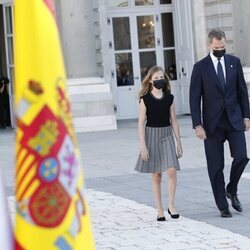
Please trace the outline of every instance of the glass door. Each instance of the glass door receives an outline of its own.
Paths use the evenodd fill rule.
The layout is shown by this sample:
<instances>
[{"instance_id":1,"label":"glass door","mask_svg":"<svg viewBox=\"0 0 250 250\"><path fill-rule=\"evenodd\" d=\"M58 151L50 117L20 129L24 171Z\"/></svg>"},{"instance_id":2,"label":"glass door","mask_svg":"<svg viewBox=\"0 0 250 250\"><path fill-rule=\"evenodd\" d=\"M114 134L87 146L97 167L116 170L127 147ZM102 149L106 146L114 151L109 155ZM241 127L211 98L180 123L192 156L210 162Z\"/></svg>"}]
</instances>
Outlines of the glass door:
<instances>
[{"instance_id":1,"label":"glass door","mask_svg":"<svg viewBox=\"0 0 250 250\"><path fill-rule=\"evenodd\" d=\"M138 76L136 75L137 71L134 61L135 61L135 55L133 47L132 36L131 27L132 29L131 17L127 16L121 16L119 17L112 17L113 38L113 42L110 42L109 46L113 47L114 63L114 67L112 71L114 95L115 103L115 111L117 115L120 119L126 119L135 117L137 113L136 104L136 91L138 83Z\"/></svg>"},{"instance_id":2,"label":"glass door","mask_svg":"<svg viewBox=\"0 0 250 250\"><path fill-rule=\"evenodd\" d=\"M175 46L176 48L175 39L174 29L173 18L173 14L174 13L171 12L167 13L161 13L161 20L162 40L162 47L164 62L164 68L169 77L171 81L177 80L176 63L176 51Z\"/></svg>"},{"instance_id":3,"label":"glass door","mask_svg":"<svg viewBox=\"0 0 250 250\"><path fill-rule=\"evenodd\" d=\"M138 93L142 81L151 67L157 65L163 67L170 77L171 81L177 81L175 47L175 38L172 12L162 13L158 11L152 12L147 10L144 14L139 12L135 13L124 14L124 16L110 16L112 27L112 41L109 42L109 47L113 49L113 54L112 85L115 105L115 109L118 119L138 118ZM143 4L141 1L135 1L135 6ZM154 3L154 1L146 1L149 6Z\"/></svg>"},{"instance_id":4,"label":"glass door","mask_svg":"<svg viewBox=\"0 0 250 250\"><path fill-rule=\"evenodd\" d=\"M13 25L14 27L13 20L13 5L9 4L3 4L3 11L4 31L4 37L5 47L7 76L9 78L10 82L9 97L11 113L11 120L13 126L14 124L13 104L14 98L13 88L14 84L14 55L13 42L14 30Z\"/></svg>"},{"instance_id":5,"label":"glass door","mask_svg":"<svg viewBox=\"0 0 250 250\"><path fill-rule=\"evenodd\" d=\"M136 118L138 115L138 93L142 80L148 72L149 68L158 63L157 58L155 24L155 18L154 14L141 15L131 14L127 16L116 16L112 17L113 43L109 45L113 47L114 60L113 81L113 91L115 103L115 109L118 119L123 119Z\"/></svg>"},{"instance_id":6,"label":"glass door","mask_svg":"<svg viewBox=\"0 0 250 250\"><path fill-rule=\"evenodd\" d=\"M142 81L151 67L157 64L156 40L155 25L155 17L152 13L152 15L148 15L136 16L137 38L138 36L138 47L137 47L139 59L140 75L140 80Z\"/></svg>"},{"instance_id":7,"label":"glass door","mask_svg":"<svg viewBox=\"0 0 250 250\"><path fill-rule=\"evenodd\" d=\"M7 73L11 83L13 83L14 79L14 69L13 42L13 6L11 5L3 5L3 11L4 23L5 43L6 52L7 58L6 56L7 66ZM12 87L11 90L13 89Z\"/></svg>"},{"instance_id":8,"label":"glass door","mask_svg":"<svg viewBox=\"0 0 250 250\"><path fill-rule=\"evenodd\" d=\"M113 48L107 54L107 58L111 63L106 67L111 69L112 92L114 97L115 109L117 115L117 119L138 118L138 102L136 98L141 82L147 73L149 68L156 64L164 68L170 79L171 85L171 90L175 97L175 107L178 114L185 113L189 113L188 97L191 71L194 61L193 42L192 38L191 5L191 0L104 0L107 11L107 16L111 21L106 24L113 24L112 29L108 36L112 38L109 48ZM122 82L119 78L124 74L129 76L129 82L124 80ZM113 40L119 41L121 47L112 45ZM116 26L116 21L121 23ZM106 79L110 80L109 75Z\"/></svg>"}]
</instances>

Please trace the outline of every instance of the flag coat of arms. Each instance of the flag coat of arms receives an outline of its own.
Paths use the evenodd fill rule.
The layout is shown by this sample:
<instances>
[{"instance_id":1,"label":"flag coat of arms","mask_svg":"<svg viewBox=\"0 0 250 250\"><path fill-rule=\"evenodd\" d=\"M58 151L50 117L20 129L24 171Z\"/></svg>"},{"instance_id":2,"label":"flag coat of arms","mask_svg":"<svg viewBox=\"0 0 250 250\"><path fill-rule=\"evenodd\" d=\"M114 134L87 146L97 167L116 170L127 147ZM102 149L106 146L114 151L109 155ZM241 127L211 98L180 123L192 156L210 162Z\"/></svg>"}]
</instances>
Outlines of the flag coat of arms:
<instances>
[{"instance_id":1,"label":"flag coat of arms","mask_svg":"<svg viewBox=\"0 0 250 250\"><path fill-rule=\"evenodd\" d=\"M17 125L16 136L16 220L14 232L16 245L15 249L32 250L90 250L95 248L92 236L88 207L86 202L84 190L84 182L77 142L73 127L69 101L66 89L66 78L54 8L54 0L15 0L15 86L15 109Z\"/></svg>"}]
</instances>

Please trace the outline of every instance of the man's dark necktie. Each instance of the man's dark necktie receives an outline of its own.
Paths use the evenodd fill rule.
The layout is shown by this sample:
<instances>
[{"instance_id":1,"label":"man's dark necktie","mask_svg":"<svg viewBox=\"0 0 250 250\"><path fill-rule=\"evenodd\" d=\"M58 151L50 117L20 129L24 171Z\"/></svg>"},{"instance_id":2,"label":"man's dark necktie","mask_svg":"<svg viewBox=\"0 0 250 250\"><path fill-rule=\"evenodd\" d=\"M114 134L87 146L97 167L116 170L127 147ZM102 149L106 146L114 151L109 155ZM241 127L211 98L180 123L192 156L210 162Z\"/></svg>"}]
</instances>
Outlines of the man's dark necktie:
<instances>
[{"instance_id":1,"label":"man's dark necktie","mask_svg":"<svg viewBox=\"0 0 250 250\"><path fill-rule=\"evenodd\" d=\"M222 87L223 87L224 90L225 88L225 84L226 84L224 75L222 66L220 61L220 57L218 60L217 69L217 74Z\"/></svg>"}]
</instances>

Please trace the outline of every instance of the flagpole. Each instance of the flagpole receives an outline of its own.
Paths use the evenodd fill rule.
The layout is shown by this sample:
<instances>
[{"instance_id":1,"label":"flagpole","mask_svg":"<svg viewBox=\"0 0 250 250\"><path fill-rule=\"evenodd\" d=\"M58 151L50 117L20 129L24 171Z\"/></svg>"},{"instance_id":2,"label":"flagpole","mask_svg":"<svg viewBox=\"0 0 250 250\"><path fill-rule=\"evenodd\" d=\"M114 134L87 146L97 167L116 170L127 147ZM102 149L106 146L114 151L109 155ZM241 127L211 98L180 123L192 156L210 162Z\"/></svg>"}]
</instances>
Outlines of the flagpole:
<instances>
[{"instance_id":1,"label":"flagpole","mask_svg":"<svg viewBox=\"0 0 250 250\"><path fill-rule=\"evenodd\" d=\"M13 250L13 237L9 214L8 205L3 185L3 180L1 170L0 168L0 238L1 246L4 246L4 249L7 250Z\"/></svg>"}]
</instances>

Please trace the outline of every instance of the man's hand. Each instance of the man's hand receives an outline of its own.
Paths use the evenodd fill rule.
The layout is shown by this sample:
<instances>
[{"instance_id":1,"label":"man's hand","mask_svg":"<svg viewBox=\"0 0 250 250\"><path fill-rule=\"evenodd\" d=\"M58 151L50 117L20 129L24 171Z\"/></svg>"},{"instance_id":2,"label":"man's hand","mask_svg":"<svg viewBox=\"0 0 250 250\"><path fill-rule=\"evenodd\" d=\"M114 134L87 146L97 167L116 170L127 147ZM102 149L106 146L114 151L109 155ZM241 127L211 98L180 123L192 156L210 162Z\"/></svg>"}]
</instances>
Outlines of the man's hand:
<instances>
[{"instance_id":1,"label":"man's hand","mask_svg":"<svg viewBox=\"0 0 250 250\"><path fill-rule=\"evenodd\" d=\"M207 138L206 135L206 133L202 125L198 125L200 126L195 127L195 131L196 135L199 139L204 140Z\"/></svg>"},{"instance_id":2,"label":"man's hand","mask_svg":"<svg viewBox=\"0 0 250 250\"><path fill-rule=\"evenodd\" d=\"M244 119L245 129L247 132L249 130L250 126L250 120L248 119Z\"/></svg>"}]
</instances>

